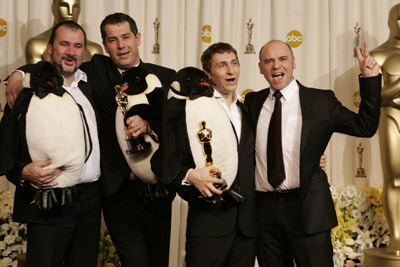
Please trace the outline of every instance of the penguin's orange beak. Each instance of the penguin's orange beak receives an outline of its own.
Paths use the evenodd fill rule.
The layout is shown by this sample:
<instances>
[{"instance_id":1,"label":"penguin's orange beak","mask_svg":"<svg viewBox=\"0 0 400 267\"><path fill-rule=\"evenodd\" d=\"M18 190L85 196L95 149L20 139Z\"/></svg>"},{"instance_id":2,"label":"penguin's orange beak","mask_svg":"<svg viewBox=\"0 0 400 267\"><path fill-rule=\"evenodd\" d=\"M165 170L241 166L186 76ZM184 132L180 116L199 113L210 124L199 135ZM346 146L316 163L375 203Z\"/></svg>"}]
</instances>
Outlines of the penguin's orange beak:
<instances>
[{"instance_id":1,"label":"penguin's orange beak","mask_svg":"<svg viewBox=\"0 0 400 267\"><path fill-rule=\"evenodd\" d=\"M211 84L207 82L201 82L200 85L202 86L206 86L207 87L211 86Z\"/></svg>"}]
</instances>

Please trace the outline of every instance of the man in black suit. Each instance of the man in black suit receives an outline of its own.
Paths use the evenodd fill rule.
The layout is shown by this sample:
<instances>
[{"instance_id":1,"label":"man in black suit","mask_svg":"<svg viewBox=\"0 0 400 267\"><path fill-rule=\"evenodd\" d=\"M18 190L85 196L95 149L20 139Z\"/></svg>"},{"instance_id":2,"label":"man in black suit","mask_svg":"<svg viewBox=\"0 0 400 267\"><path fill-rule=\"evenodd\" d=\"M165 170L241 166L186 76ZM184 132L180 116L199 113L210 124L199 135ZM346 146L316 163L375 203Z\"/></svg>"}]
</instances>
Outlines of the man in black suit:
<instances>
[{"instance_id":1,"label":"man in black suit","mask_svg":"<svg viewBox=\"0 0 400 267\"><path fill-rule=\"evenodd\" d=\"M326 174L319 166L319 158L324 151L333 133L337 132L362 137L372 137L378 128L381 98L380 96L381 80L376 62L369 54L366 44L364 58L357 47L357 55L362 75L360 79L360 88L362 100L358 114L343 107L330 90L320 90L303 86L293 78L293 70L297 66L290 46L281 41L273 40L264 45L260 51L259 69L269 83L271 88L248 94L245 101L250 110L256 141L256 197L258 229L258 243L257 256L260 266L293 266L293 258L298 266L333 266L332 258L333 254L330 234L330 230L338 224ZM275 142L282 146L268 159L267 139L269 134L270 122L274 109L278 109L274 99L281 102L281 134L282 141ZM271 159L275 159L275 163L268 163ZM276 168L282 165L282 171Z\"/></svg>"},{"instance_id":2,"label":"man in black suit","mask_svg":"<svg viewBox=\"0 0 400 267\"><path fill-rule=\"evenodd\" d=\"M47 48L51 63L56 67L64 79L63 88L74 97L75 101L82 106L88 125L92 146L91 154L85 163L77 185L69 188L77 191L77 198L70 207L56 205L49 210L44 210L31 203L35 193L41 190L58 185L57 178L62 170L44 168L52 163L51 159L44 161L32 161L23 143L18 148L18 157L12 169L6 173L7 179L16 186L13 216L13 220L28 224L28 236L26 266L40 266L44 267L63 266L96 266L98 254L98 244L100 232L101 201L99 180L100 174L100 151L97 132L97 125L90 85L87 82L86 74L78 68L84 59L86 40L86 35L81 26L72 21L65 21L58 24L53 28ZM9 157L13 155L6 155L1 151L10 140L6 138L18 133L6 134L10 123L19 123L7 121L12 111L7 104L0 126L0 155ZM23 67L24 72L30 72L35 65L28 65ZM62 199L58 198L60 204ZM19 72L14 75L21 75Z\"/></svg>"},{"instance_id":3,"label":"man in black suit","mask_svg":"<svg viewBox=\"0 0 400 267\"><path fill-rule=\"evenodd\" d=\"M115 116L117 109L114 86L120 82L122 72L133 67L142 67L148 69L158 77L164 87L168 87L170 79L175 72L174 70L141 61L138 48L141 43L141 35L137 28L135 21L128 15L121 13L115 13L107 16L101 23L101 33L104 47L109 57L95 54L89 63L84 63L81 67L88 75L94 89L94 96L100 120L99 130L101 153L101 182L104 218L109 232L123 266L139 266L168 267L172 201L175 194L170 191L167 197L157 197L153 200L142 198L141 188L148 189L146 184L137 179L131 179L131 170L125 159L118 142L115 127ZM137 136L143 133L154 133L161 137L161 120L147 121L136 115L127 119L128 134ZM158 190L156 185L151 185L149 190Z\"/></svg>"},{"instance_id":4,"label":"man in black suit","mask_svg":"<svg viewBox=\"0 0 400 267\"><path fill-rule=\"evenodd\" d=\"M237 202L224 195L225 202L210 203L204 200L223 193L216 185L223 183L222 179L213 177L210 175L218 170L214 166L202 167L197 168L192 155L192 147L187 142L183 148L178 128L172 127L175 133L168 136L177 140L165 140L165 144L178 143L174 150L182 152L182 162L176 165L172 163L167 165L168 171L163 172L177 173L177 177L168 177L167 180L173 180L173 184L177 186L179 194L188 201L189 207L186 236L186 263L188 267L227 266L253 267L255 259L256 229L254 185L254 142L248 110L238 99L238 94L236 90L240 72L240 68L236 50L228 43L217 43L212 45L204 51L201 58L203 69L210 79L215 83L213 97L215 102L228 126L223 129L233 136L233 143L229 144L238 157L237 165L230 162L226 168L234 167L233 174L234 184L238 185L238 191L246 200L242 202ZM215 127L212 131L213 137L211 143L213 151L217 150L219 145L214 138L217 133ZM170 170L178 165L179 170ZM185 127L188 123L183 123L179 127ZM171 161L178 159L171 155ZM205 165L201 152L201 162ZM191 115L187 115L187 120L191 119ZM221 177L224 178L224 170ZM167 153L172 153L169 149ZM201 127L199 126L194 133ZM165 156L164 160L169 157Z\"/></svg>"}]
</instances>

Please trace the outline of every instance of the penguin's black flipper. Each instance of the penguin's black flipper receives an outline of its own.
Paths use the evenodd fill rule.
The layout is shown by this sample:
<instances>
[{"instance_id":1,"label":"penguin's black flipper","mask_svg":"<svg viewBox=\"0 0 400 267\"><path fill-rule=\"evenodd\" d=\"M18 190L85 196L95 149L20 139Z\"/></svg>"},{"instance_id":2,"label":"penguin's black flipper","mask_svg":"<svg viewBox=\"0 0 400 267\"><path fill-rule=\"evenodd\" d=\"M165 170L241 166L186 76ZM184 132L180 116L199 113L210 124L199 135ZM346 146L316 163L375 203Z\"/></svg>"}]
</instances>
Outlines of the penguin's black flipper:
<instances>
[{"instance_id":1,"label":"penguin's black flipper","mask_svg":"<svg viewBox=\"0 0 400 267\"><path fill-rule=\"evenodd\" d=\"M33 94L31 91L25 89L20 92L15 102L13 109L10 109L7 103L0 125L0 175L6 175L14 166L20 153L23 154L21 158L31 161L30 159L25 136L25 117L29 103Z\"/></svg>"},{"instance_id":2,"label":"penguin's black flipper","mask_svg":"<svg viewBox=\"0 0 400 267\"><path fill-rule=\"evenodd\" d=\"M163 153L162 160L162 171L160 181L164 184L169 184L178 177L182 167L183 151L182 151L184 143L189 144L187 138L185 116L184 117L185 101L174 99L170 99L165 103L163 127L163 140L162 149Z\"/></svg>"},{"instance_id":3,"label":"penguin's black flipper","mask_svg":"<svg viewBox=\"0 0 400 267\"><path fill-rule=\"evenodd\" d=\"M14 165L17 157L18 147L17 123L15 113L11 115L12 111L7 104L5 107L3 116L0 123L0 175L5 175Z\"/></svg>"}]
</instances>

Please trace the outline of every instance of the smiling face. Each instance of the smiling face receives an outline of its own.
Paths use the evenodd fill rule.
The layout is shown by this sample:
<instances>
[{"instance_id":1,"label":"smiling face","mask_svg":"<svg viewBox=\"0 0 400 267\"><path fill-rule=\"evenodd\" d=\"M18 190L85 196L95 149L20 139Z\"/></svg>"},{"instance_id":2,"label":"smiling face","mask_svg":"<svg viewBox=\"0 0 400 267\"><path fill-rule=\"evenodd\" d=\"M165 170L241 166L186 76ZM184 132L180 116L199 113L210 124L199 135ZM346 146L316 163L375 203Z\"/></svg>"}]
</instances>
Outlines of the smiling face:
<instances>
[{"instance_id":1,"label":"smiling face","mask_svg":"<svg viewBox=\"0 0 400 267\"><path fill-rule=\"evenodd\" d=\"M62 25L56 31L54 40L53 44L49 43L47 47L47 51L50 56L50 60L57 68L60 72L65 78L72 77L73 75L81 64L84 58L85 52L85 37L83 32L79 29L75 29Z\"/></svg>"},{"instance_id":2,"label":"smiling face","mask_svg":"<svg viewBox=\"0 0 400 267\"><path fill-rule=\"evenodd\" d=\"M106 37L103 43L105 50L109 55L115 65L122 70L126 70L139 64L140 60L138 48L141 42L141 38L140 33L134 34L130 29L129 23L126 21L120 23L114 24L107 24L105 27Z\"/></svg>"},{"instance_id":3,"label":"smiling face","mask_svg":"<svg viewBox=\"0 0 400 267\"><path fill-rule=\"evenodd\" d=\"M284 43L280 41L271 41L265 45L260 54L259 70L264 76L272 88L276 90L280 90L284 88L294 79L293 75L293 71L296 67L295 60L288 46Z\"/></svg>"},{"instance_id":4,"label":"smiling face","mask_svg":"<svg viewBox=\"0 0 400 267\"><path fill-rule=\"evenodd\" d=\"M209 72L205 71L209 77L215 84L214 88L223 96L233 96L236 92L238 80L240 72L240 67L239 62L236 56L233 52L226 52L222 53L216 53L212 55L211 68Z\"/></svg>"}]
</instances>

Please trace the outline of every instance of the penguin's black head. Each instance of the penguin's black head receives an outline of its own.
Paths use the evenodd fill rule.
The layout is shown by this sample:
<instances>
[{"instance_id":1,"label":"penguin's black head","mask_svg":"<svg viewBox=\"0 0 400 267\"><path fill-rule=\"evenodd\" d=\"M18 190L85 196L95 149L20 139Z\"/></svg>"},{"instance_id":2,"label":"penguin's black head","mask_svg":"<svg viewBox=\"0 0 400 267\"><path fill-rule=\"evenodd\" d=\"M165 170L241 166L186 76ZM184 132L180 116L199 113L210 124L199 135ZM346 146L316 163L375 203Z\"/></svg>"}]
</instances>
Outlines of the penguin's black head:
<instances>
[{"instance_id":1,"label":"penguin's black head","mask_svg":"<svg viewBox=\"0 0 400 267\"><path fill-rule=\"evenodd\" d=\"M185 67L177 72L172 79L171 88L174 92L180 95L187 96L192 100L197 98L203 96L211 97L213 94L213 90L212 85L215 85L208 77L205 72L197 68L191 67Z\"/></svg>"},{"instance_id":2,"label":"penguin's black head","mask_svg":"<svg viewBox=\"0 0 400 267\"><path fill-rule=\"evenodd\" d=\"M54 93L57 95L61 95L66 91L62 88L63 82L63 78L56 67L51 63L47 61L40 61L33 66L33 70L31 72L30 86L40 98L44 97L49 93Z\"/></svg>"},{"instance_id":3,"label":"penguin's black head","mask_svg":"<svg viewBox=\"0 0 400 267\"><path fill-rule=\"evenodd\" d=\"M120 84L121 88L125 88L124 92L129 95L136 95L141 93L145 91L148 87L148 85L146 79L147 75L150 75L151 73L150 71L144 68L140 67L134 67L124 72L124 73L121 78Z\"/></svg>"}]
</instances>

